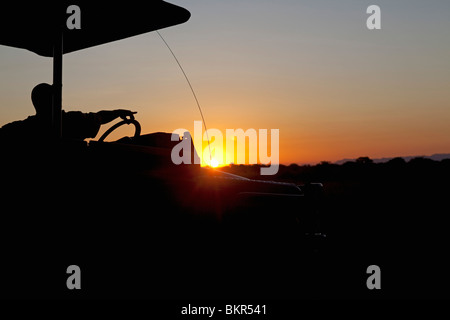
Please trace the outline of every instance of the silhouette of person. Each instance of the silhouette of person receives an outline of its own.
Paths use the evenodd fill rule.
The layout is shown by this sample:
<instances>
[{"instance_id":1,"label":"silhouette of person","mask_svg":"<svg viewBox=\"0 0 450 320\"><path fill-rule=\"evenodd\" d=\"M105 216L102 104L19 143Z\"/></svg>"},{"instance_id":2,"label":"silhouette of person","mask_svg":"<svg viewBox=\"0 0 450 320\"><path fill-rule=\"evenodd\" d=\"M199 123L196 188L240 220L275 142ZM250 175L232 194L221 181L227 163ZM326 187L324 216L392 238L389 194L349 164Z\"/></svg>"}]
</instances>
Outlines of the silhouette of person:
<instances>
[{"instance_id":1,"label":"silhouette of person","mask_svg":"<svg viewBox=\"0 0 450 320\"><path fill-rule=\"evenodd\" d=\"M0 143L15 142L33 142L50 138L51 134L52 105L53 93L53 88L50 84L42 83L32 89L31 99L36 111L36 115L30 116L25 120L17 121L7 124L0 128ZM136 112L120 109L109 111L101 111L94 113L83 113L79 111L62 112L62 138L69 139L83 140L87 138L94 138L102 125L111 122L119 117L124 119L128 117L133 118Z\"/></svg>"}]
</instances>

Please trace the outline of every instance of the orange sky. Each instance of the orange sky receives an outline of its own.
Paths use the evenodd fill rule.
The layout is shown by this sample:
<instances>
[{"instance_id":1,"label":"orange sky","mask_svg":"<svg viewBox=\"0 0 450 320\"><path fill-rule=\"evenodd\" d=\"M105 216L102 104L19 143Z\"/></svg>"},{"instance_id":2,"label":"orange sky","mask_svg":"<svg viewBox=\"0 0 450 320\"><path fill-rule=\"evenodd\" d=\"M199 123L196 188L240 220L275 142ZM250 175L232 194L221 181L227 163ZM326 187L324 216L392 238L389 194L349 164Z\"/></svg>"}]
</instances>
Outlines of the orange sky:
<instances>
[{"instance_id":1,"label":"orange sky","mask_svg":"<svg viewBox=\"0 0 450 320\"><path fill-rule=\"evenodd\" d=\"M200 101L209 128L225 129L280 129L280 162L285 164L296 163L310 163L368 156L372 158L440 153L450 153L450 19L450 3L437 0L428 1L376 1L382 9L382 31L369 31L366 27L366 4L348 0L338 1L215 1L169 1L187 8L192 14L191 20L184 24L161 31L185 69ZM142 124L143 132L171 132L179 127L193 130L194 121L201 118L189 88L173 58L155 33L140 36L66 55L64 60L63 106L67 110L98 111L104 109L126 108L138 111L137 118ZM31 88L39 82L52 82L51 60L26 51L0 46L0 125L34 114L30 99ZM131 134L131 129L125 128L112 137Z\"/></svg>"}]
</instances>

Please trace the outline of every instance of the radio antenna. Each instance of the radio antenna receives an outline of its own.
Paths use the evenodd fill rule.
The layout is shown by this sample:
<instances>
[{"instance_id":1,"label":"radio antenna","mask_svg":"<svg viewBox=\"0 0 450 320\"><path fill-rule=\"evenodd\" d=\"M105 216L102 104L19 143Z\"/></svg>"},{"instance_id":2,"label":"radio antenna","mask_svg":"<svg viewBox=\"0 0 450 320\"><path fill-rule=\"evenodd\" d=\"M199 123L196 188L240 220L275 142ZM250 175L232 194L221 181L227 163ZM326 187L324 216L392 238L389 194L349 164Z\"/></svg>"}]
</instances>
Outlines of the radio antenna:
<instances>
[{"instance_id":1,"label":"radio antenna","mask_svg":"<svg viewBox=\"0 0 450 320\"><path fill-rule=\"evenodd\" d=\"M190 81L184 69L173 51L167 42L158 30L156 30L156 32L162 40L172 55L182 72L189 86L195 100L202 119L203 125L204 126L208 144L210 159L210 166L212 161L212 157L210 145L210 141L204 116L198 99L196 94ZM203 156L203 146L201 146L201 151ZM202 140L203 142L203 138L202 136Z\"/></svg>"}]
</instances>

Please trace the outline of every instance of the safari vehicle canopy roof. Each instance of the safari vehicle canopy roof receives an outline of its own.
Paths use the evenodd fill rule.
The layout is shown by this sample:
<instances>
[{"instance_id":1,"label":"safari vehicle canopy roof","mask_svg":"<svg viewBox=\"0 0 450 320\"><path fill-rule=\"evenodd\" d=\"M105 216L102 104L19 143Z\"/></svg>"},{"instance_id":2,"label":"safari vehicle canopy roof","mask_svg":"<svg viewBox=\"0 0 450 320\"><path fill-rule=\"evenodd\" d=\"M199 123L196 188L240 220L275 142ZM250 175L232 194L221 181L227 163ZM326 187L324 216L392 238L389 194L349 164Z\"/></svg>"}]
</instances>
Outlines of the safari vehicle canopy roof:
<instances>
[{"instance_id":1,"label":"safari vehicle canopy roof","mask_svg":"<svg viewBox=\"0 0 450 320\"><path fill-rule=\"evenodd\" d=\"M95 0L85 1L44 1L40 0L31 2L15 1L9 1L0 5L0 44L13 47L26 49L42 56L53 57L55 44L62 31L63 39L63 54L122 39L186 22L190 17L190 13L186 9L158 0L136 1L101 1ZM71 16L71 12L67 14L67 8L71 5L77 5L81 12L81 29L69 30L66 25L67 19Z\"/></svg>"}]
</instances>

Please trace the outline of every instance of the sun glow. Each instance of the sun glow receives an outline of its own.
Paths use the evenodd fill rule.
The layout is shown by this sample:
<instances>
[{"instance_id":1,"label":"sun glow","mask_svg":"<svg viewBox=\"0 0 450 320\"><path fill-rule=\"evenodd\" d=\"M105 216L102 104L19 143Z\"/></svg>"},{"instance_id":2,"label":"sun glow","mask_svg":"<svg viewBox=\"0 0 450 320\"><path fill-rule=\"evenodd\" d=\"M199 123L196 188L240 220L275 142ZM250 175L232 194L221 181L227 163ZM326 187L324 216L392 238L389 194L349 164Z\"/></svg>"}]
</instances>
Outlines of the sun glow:
<instances>
[{"instance_id":1,"label":"sun glow","mask_svg":"<svg viewBox=\"0 0 450 320\"><path fill-rule=\"evenodd\" d=\"M212 168L216 168L219 167L219 161L217 159L213 158L211 161L211 166Z\"/></svg>"}]
</instances>

